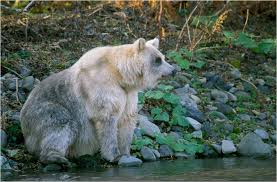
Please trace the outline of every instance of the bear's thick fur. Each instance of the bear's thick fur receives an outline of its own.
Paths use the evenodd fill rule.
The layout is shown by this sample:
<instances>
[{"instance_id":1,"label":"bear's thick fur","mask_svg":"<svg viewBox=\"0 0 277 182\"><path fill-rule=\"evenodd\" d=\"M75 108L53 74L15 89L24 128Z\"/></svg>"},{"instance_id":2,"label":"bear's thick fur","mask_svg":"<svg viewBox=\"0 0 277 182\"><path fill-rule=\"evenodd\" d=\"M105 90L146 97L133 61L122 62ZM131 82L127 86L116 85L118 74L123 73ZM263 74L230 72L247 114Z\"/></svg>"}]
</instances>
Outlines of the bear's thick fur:
<instances>
[{"instance_id":1,"label":"bear's thick fur","mask_svg":"<svg viewBox=\"0 0 277 182\"><path fill-rule=\"evenodd\" d=\"M67 158L80 156L86 154L93 154L100 150L103 158L109 161L114 161L122 154L130 155L130 146L136 122L136 115L138 96L138 91L146 88L155 86L158 79L173 72L174 68L165 61L165 56L158 51L159 40L156 38L147 42L141 37L133 43L119 46L95 48L86 53L71 67L56 74L50 76L35 87L29 96L21 111L21 124L26 146L28 151L38 156L42 162L47 163L56 162L54 163L69 164Z\"/></svg>"}]
</instances>

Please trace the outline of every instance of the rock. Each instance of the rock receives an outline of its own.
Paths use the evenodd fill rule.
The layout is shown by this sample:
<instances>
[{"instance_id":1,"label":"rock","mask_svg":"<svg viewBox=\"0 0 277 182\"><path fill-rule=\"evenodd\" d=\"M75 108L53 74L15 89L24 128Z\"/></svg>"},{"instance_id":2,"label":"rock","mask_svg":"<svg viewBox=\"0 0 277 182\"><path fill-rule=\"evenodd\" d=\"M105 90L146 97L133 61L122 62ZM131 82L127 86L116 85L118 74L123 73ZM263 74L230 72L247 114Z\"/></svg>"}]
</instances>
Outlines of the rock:
<instances>
[{"instance_id":1,"label":"rock","mask_svg":"<svg viewBox=\"0 0 277 182\"><path fill-rule=\"evenodd\" d=\"M216 111L212 111L208 113L209 118L212 119L216 120L217 119L224 120L228 120L228 119L223 113Z\"/></svg>"},{"instance_id":2,"label":"rock","mask_svg":"<svg viewBox=\"0 0 277 182\"><path fill-rule=\"evenodd\" d=\"M199 110L197 109L199 108L193 108L185 107L187 111L187 113L186 113L188 117L190 117L200 122L204 122L205 121L205 117L204 113Z\"/></svg>"},{"instance_id":3,"label":"rock","mask_svg":"<svg viewBox=\"0 0 277 182\"><path fill-rule=\"evenodd\" d=\"M253 132L256 133L259 137L260 135L261 139L269 139L269 135L265 130L261 129L257 129Z\"/></svg>"},{"instance_id":4,"label":"rock","mask_svg":"<svg viewBox=\"0 0 277 182\"><path fill-rule=\"evenodd\" d=\"M181 71L181 67L180 66L176 64L172 64L172 65L175 69L176 71L180 72Z\"/></svg>"},{"instance_id":5,"label":"rock","mask_svg":"<svg viewBox=\"0 0 277 182\"><path fill-rule=\"evenodd\" d=\"M137 138L142 138L141 129L139 128L135 128L134 131L134 136Z\"/></svg>"},{"instance_id":6,"label":"rock","mask_svg":"<svg viewBox=\"0 0 277 182\"><path fill-rule=\"evenodd\" d=\"M205 84L207 81L207 80L204 76L204 78L199 79L199 81L201 84Z\"/></svg>"},{"instance_id":7,"label":"rock","mask_svg":"<svg viewBox=\"0 0 277 182\"><path fill-rule=\"evenodd\" d=\"M153 152L156 158L159 159L160 157L160 152L159 154L158 150L152 149Z\"/></svg>"},{"instance_id":8,"label":"rock","mask_svg":"<svg viewBox=\"0 0 277 182\"><path fill-rule=\"evenodd\" d=\"M267 75L266 77L265 75L265 84L272 87L276 85L276 77L271 76Z\"/></svg>"},{"instance_id":9,"label":"rock","mask_svg":"<svg viewBox=\"0 0 277 182\"><path fill-rule=\"evenodd\" d=\"M229 101L233 101L233 102L237 101L237 96L236 96L233 94L229 92L226 92L226 93L228 97Z\"/></svg>"},{"instance_id":10,"label":"rock","mask_svg":"<svg viewBox=\"0 0 277 182\"><path fill-rule=\"evenodd\" d=\"M189 117L186 117L187 120L190 124L195 130L200 130L201 128L201 123L200 123L194 119Z\"/></svg>"},{"instance_id":11,"label":"rock","mask_svg":"<svg viewBox=\"0 0 277 182\"><path fill-rule=\"evenodd\" d=\"M276 129L276 115L275 114L271 116L271 122L272 126Z\"/></svg>"},{"instance_id":12,"label":"rock","mask_svg":"<svg viewBox=\"0 0 277 182\"><path fill-rule=\"evenodd\" d=\"M80 156L77 161L76 161L79 167L82 168L88 168L88 169L92 168L96 168L97 166L97 158L98 157L94 156L87 154L86 154L81 156Z\"/></svg>"},{"instance_id":13,"label":"rock","mask_svg":"<svg viewBox=\"0 0 277 182\"><path fill-rule=\"evenodd\" d=\"M23 83L22 88L30 92L33 88L35 79L34 78L33 76L29 76L23 79Z\"/></svg>"},{"instance_id":14,"label":"rock","mask_svg":"<svg viewBox=\"0 0 277 182\"><path fill-rule=\"evenodd\" d=\"M229 90L230 93L234 93L240 90L237 89L239 88L233 87L231 87Z\"/></svg>"},{"instance_id":15,"label":"rock","mask_svg":"<svg viewBox=\"0 0 277 182\"><path fill-rule=\"evenodd\" d=\"M270 94L271 92L271 90L269 86L263 85L258 85L257 88L261 93L267 95L265 94Z\"/></svg>"},{"instance_id":16,"label":"rock","mask_svg":"<svg viewBox=\"0 0 277 182\"><path fill-rule=\"evenodd\" d=\"M202 132L203 131L200 130L192 132L192 137L202 139L203 137Z\"/></svg>"},{"instance_id":17,"label":"rock","mask_svg":"<svg viewBox=\"0 0 277 182\"><path fill-rule=\"evenodd\" d=\"M184 152L177 152L173 154L175 155L174 156L179 159L194 159L195 157L195 155L190 155Z\"/></svg>"},{"instance_id":18,"label":"rock","mask_svg":"<svg viewBox=\"0 0 277 182\"><path fill-rule=\"evenodd\" d=\"M23 103L25 102L27 98L25 93L23 91L19 91L16 95L16 92L15 92L9 97L13 100L16 101L17 100L17 96L19 100L22 104Z\"/></svg>"},{"instance_id":19,"label":"rock","mask_svg":"<svg viewBox=\"0 0 277 182\"><path fill-rule=\"evenodd\" d=\"M174 137L176 139L174 140L182 139L182 133L181 132L179 133L180 132L175 132L171 131L169 134L169 135Z\"/></svg>"},{"instance_id":20,"label":"rock","mask_svg":"<svg viewBox=\"0 0 277 182\"><path fill-rule=\"evenodd\" d=\"M142 156L145 161L155 161L156 159L155 155L151 149L147 147L144 146L140 151L140 152Z\"/></svg>"},{"instance_id":21,"label":"rock","mask_svg":"<svg viewBox=\"0 0 277 182\"><path fill-rule=\"evenodd\" d=\"M230 76L234 79L239 79L241 77L241 73L238 69L234 69L230 72Z\"/></svg>"},{"instance_id":22,"label":"rock","mask_svg":"<svg viewBox=\"0 0 277 182\"><path fill-rule=\"evenodd\" d=\"M226 130L226 134L231 134L232 133L234 129L233 125L232 125L229 123L224 123L223 126L225 132Z\"/></svg>"},{"instance_id":23,"label":"rock","mask_svg":"<svg viewBox=\"0 0 277 182\"><path fill-rule=\"evenodd\" d=\"M263 86L265 83L266 82L262 79L257 79L256 78L255 83L261 86Z\"/></svg>"},{"instance_id":24,"label":"rock","mask_svg":"<svg viewBox=\"0 0 277 182\"><path fill-rule=\"evenodd\" d=\"M238 115L241 120L244 121L250 121L251 119L251 117L247 114L240 114Z\"/></svg>"},{"instance_id":25,"label":"rock","mask_svg":"<svg viewBox=\"0 0 277 182\"><path fill-rule=\"evenodd\" d=\"M11 117L9 119L16 123L20 123L20 112L14 112L12 116L11 114Z\"/></svg>"},{"instance_id":26,"label":"rock","mask_svg":"<svg viewBox=\"0 0 277 182\"><path fill-rule=\"evenodd\" d=\"M218 111L223 113L224 114L235 114L236 113L234 109L230 106L224 103L216 103L216 107L218 108Z\"/></svg>"},{"instance_id":27,"label":"rock","mask_svg":"<svg viewBox=\"0 0 277 182\"><path fill-rule=\"evenodd\" d=\"M215 89L214 88L211 92L211 94L212 98L216 100L217 102L221 102L224 103L228 102L228 96L225 92Z\"/></svg>"},{"instance_id":28,"label":"rock","mask_svg":"<svg viewBox=\"0 0 277 182\"><path fill-rule=\"evenodd\" d=\"M204 144L204 148L203 155L206 157L211 158L218 157L218 153L213 150L212 147L208 146L210 145Z\"/></svg>"},{"instance_id":29,"label":"rock","mask_svg":"<svg viewBox=\"0 0 277 182\"><path fill-rule=\"evenodd\" d=\"M149 121L147 117L142 115L138 115L138 118L139 128L141 128L141 129L144 133L145 134L152 137L155 137L156 132L157 133L161 133L159 127L154 124L153 123Z\"/></svg>"},{"instance_id":30,"label":"rock","mask_svg":"<svg viewBox=\"0 0 277 182\"><path fill-rule=\"evenodd\" d=\"M72 177L66 174L65 174L60 177L59 178L60 181L71 181L69 179Z\"/></svg>"},{"instance_id":31,"label":"rock","mask_svg":"<svg viewBox=\"0 0 277 182\"><path fill-rule=\"evenodd\" d=\"M183 127L174 125L174 126L171 127L171 131L178 132L183 132L184 131Z\"/></svg>"},{"instance_id":32,"label":"rock","mask_svg":"<svg viewBox=\"0 0 277 182\"><path fill-rule=\"evenodd\" d=\"M215 144L210 145L212 146L215 151L219 154L221 154L222 150L222 149L221 145Z\"/></svg>"},{"instance_id":33,"label":"rock","mask_svg":"<svg viewBox=\"0 0 277 182\"><path fill-rule=\"evenodd\" d=\"M168 145L160 145L159 151L160 155L160 157L169 157L173 156L173 152L169 147Z\"/></svg>"},{"instance_id":34,"label":"rock","mask_svg":"<svg viewBox=\"0 0 277 182\"><path fill-rule=\"evenodd\" d=\"M222 143L222 153L225 154L229 154L237 151L236 147L234 145L233 141L229 140L223 140Z\"/></svg>"},{"instance_id":35,"label":"rock","mask_svg":"<svg viewBox=\"0 0 277 182\"><path fill-rule=\"evenodd\" d=\"M8 137L5 131L1 129L1 146L2 148L7 146L7 141Z\"/></svg>"},{"instance_id":36,"label":"rock","mask_svg":"<svg viewBox=\"0 0 277 182\"><path fill-rule=\"evenodd\" d=\"M123 155L125 156L122 156L118 162L118 165L124 167L140 166L142 163L143 162L139 159L135 157L131 156Z\"/></svg>"},{"instance_id":37,"label":"rock","mask_svg":"<svg viewBox=\"0 0 277 182\"><path fill-rule=\"evenodd\" d=\"M20 75L22 75L24 77L30 76L31 74L31 70L24 66L23 65L20 69Z\"/></svg>"},{"instance_id":38,"label":"rock","mask_svg":"<svg viewBox=\"0 0 277 182\"><path fill-rule=\"evenodd\" d=\"M48 164L43 168L43 172L59 171L63 168L59 165L57 164Z\"/></svg>"},{"instance_id":39,"label":"rock","mask_svg":"<svg viewBox=\"0 0 277 182\"><path fill-rule=\"evenodd\" d=\"M244 136L238 146L238 153L243 156L249 156L259 158L259 157L266 158L267 158L272 156L272 150L270 146L262 141L262 139L256 134L252 132L251 132Z\"/></svg>"},{"instance_id":40,"label":"rock","mask_svg":"<svg viewBox=\"0 0 277 182\"><path fill-rule=\"evenodd\" d=\"M196 103L197 104L199 104L201 102L200 98L194 95L190 95L190 98L194 100Z\"/></svg>"},{"instance_id":41,"label":"rock","mask_svg":"<svg viewBox=\"0 0 277 182\"><path fill-rule=\"evenodd\" d=\"M12 169L7 158L1 155L0 157L1 171L7 171L12 170Z\"/></svg>"},{"instance_id":42,"label":"rock","mask_svg":"<svg viewBox=\"0 0 277 182\"><path fill-rule=\"evenodd\" d=\"M272 135L270 135L270 138L275 145L276 143L276 133Z\"/></svg>"},{"instance_id":43,"label":"rock","mask_svg":"<svg viewBox=\"0 0 277 182\"><path fill-rule=\"evenodd\" d=\"M259 112L258 117L260 120L264 120L267 119L267 114L265 113L260 113Z\"/></svg>"},{"instance_id":44,"label":"rock","mask_svg":"<svg viewBox=\"0 0 277 182\"><path fill-rule=\"evenodd\" d=\"M15 91L16 89L16 80L14 79L10 79L7 87L9 90Z\"/></svg>"}]
</instances>

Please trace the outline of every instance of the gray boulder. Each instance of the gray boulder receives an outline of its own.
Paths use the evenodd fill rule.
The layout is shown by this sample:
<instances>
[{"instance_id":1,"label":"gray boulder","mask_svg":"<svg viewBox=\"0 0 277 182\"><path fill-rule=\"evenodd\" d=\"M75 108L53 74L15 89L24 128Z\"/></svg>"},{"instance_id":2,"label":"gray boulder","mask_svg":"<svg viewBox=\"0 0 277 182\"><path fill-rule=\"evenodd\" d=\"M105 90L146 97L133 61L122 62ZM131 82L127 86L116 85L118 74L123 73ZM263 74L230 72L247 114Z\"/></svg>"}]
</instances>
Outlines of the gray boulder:
<instances>
[{"instance_id":1,"label":"gray boulder","mask_svg":"<svg viewBox=\"0 0 277 182\"><path fill-rule=\"evenodd\" d=\"M140 152L142 156L145 161L155 161L156 159L155 155L151 149L147 147L144 146L140 151Z\"/></svg>"},{"instance_id":2,"label":"gray boulder","mask_svg":"<svg viewBox=\"0 0 277 182\"><path fill-rule=\"evenodd\" d=\"M224 154L228 154L236 152L237 150L233 142L234 141L228 140L223 140L222 143L222 153Z\"/></svg>"},{"instance_id":3,"label":"gray boulder","mask_svg":"<svg viewBox=\"0 0 277 182\"><path fill-rule=\"evenodd\" d=\"M238 146L238 153L243 156L259 157L266 158L271 157L272 155L272 150L270 146L262 141L262 139L256 134L252 132L251 132L244 136Z\"/></svg>"},{"instance_id":4,"label":"gray boulder","mask_svg":"<svg viewBox=\"0 0 277 182\"><path fill-rule=\"evenodd\" d=\"M269 139L269 134L263 129L257 129L253 132L256 133L259 137L260 135L261 139Z\"/></svg>"},{"instance_id":5,"label":"gray boulder","mask_svg":"<svg viewBox=\"0 0 277 182\"><path fill-rule=\"evenodd\" d=\"M12 169L7 158L3 156L0 156L0 159L1 171L7 171L12 170Z\"/></svg>"},{"instance_id":6,"label":"gray boulder","mask_svg":"<svg viewBox=\"0 0 277 182\"><path fill-rule=\"evenodd\" d=\"M161 133L159 127L156 125L149 121L147 117L142 115L138 115L138 120L139 126L146 136L147 135L153 137L155 137L156 132L157 133Z\"/></svg>"},{"instance_id":7,"label":"gray boulder","mask_svg":"<svg viewBox=\"0 0 277 182\"><path fill-rule=\"evenodd\" d=\"M241 120L244 121L250 121L251 119L251 117L247 114L240 114L238 115Z\"/></svg>"},{"instance_id":8,"label":"gray boulder","mask_svg":"<svg viewBox=\"0 0 277 182\"><path fill-rule=\"evenodd\" d=\"M202 124L195 120L195 119L188 117L186 117L186 118L189 123L194 129L195 130L200 130L202 125Z\"/></svg>"},{"instance_id":9,"label":"gray boulder","mask_svg":"<svg viewBox=\"0 0 277 182\"><path fill-rule=\"evenodd\" d=\"M33 88L35 80L33 76L29 76L23 79L23 83L22 88L28 91L31 91Z\"/></svg>"},{"instance_id":10,"label":"gray boulder","mask_svg":"<svg viewBox=\"0 0 277 182\"><path fill-rule=\"evenodd\" d=\"M7 145L7 141L8 137L5 131L1 129L1 147L6 147Z\"/></svg>"},{"instance_id":11,"label":"gray boulder","mask_svg":"<svg viewBox=\"0 0 277 182\"><path fill-rule=\"evenodd\" d=\"M160 157L169 157L173 156L173 152L169 147L168 145L161 145L159 149Z\"/></svg>"},{"instance_id":12,"label":"gray boulder","mask_svg":"<svg viewBox=\"0 0 277 182\"><path fill-rule=\"evenodd\" d=\"M230 76L235 79L239 79L241 77L241 73L238 69L234 69L230 72Z\"/></svg>"},{"instance_id":13,"label":"gray boulder","mask_svg":"<svg viewBox=\"0 0 277 182\"><path fill-rule=\"evenodd\" d=\"M214 88L211 92L211 97L217 101L217 102L221 102L224 103L228 102L228 96L225 92L215 89Z\"/></svg>"},{"instance_id":14,"label":"gray boulder","mask_svg":"<svg viewBox=\"0 0 277 182\"><path fill-rule=\"evenodd\" d=\"M203 137L202 132L203 131L200 130L192 132L192 136L193 138L197 138L202 139Z\"/></svg>"},{"instance_id":15,"label":"gray boulder","mask_svg":"<svg viewBox=\"0 0 277 182\"><path fill-rule=\"evenodd\" d=\"M122 156L118 162L118 165L124 167L139 166L142 164L142 161L139 159L135 157L131 156L123 155L125 156Z\"/></svg>"}]
</instances>

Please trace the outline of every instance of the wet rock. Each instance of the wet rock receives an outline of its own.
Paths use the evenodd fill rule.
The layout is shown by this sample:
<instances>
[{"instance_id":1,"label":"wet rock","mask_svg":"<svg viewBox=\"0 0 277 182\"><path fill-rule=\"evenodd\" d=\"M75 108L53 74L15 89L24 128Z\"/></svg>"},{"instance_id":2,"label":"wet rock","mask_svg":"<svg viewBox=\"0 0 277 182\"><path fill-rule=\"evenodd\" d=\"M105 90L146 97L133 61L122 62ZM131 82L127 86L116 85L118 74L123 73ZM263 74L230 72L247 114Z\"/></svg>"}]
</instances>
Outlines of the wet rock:
<instances>
[{"instance_id":1,"label":"wet rock","mask_svg":"<svg viewBox=\"0 0 277 182\"><path fill-rule=\"evenodd\" d=\"M20 75L22 75L24 77L30 76L31 74L31 70L24 66L23 65L20 69Z\"/></svg>"},{"instance_id":2,"label":"wet rock","mask_svg":"<svg viewBox=\"0 0 277 182\"><path fill-rule=\"evenodd\" d=\"M261 129L257 129L253 132L256 133L259 137L260 135L261 139L269 139L269 135L265 130Z\"/></svg>"},{"instance_id":3,"label":"wet rock","mask_svg":"<svg viewBox=\"0 0 277 182\"><path fill-rule=\"evenodd\" d=\"M196 131L195 131L191 133L193 138L197 138L202 139L203 138L202 131L200 130Z\"/></svg>"},{"instance_id":4,"label":"wet rock","mask_svg":"<svg viewBox=\"0 0 277 182\"><path fill-rule=\"evenodd\" d=\"M272 150L270 146L262 141L262 139L256 134L252 132L251 132L244 136L238 146L238 153L243 156L249 156L258 158L262 157L263 158L267 158L272 156Z\"/></svg>"},{"instance_id":5,"label":"wet rock","mask_svg":"<svg viewBox=\"0 0 277 182\"><path fill-rule=\"evenodd\" d=\"M59 178L60 181L67 181L72 177L66 174L65 174L60 177Z\"/></svg>"},{"instance_id":6,"label":"wet rock","mask_svg":"<svg viewBox=\"0 0 277 182\"><path fill-rule=\"evenodd\" d=\"M179 159L194 159L195 157L195 155L190 155L184 152L177 152L173 154L175 155L174 156Z\"/></svg>"},{"instance_id":7,"label":"wet rock","mask_svg":"<svg viewBox=\"0 0 277 182\"><path fill-rule=\"evenodd\" d=\"M222 143L222 153L225 154L229 154L237 151L236 147L234 145L233 141L229 140L223 140Z\"/></svg>"},{"instance_id":8,"label":"wet rock","mask_svg":"<svg viewBox=\"0 0 277 182\"><path fill-rule=\"evenodd\" d=\"M153 152L156 158L159 159L160 157L160 152L159 154L158 150L152 149Z\"/></svg>"},{"instance_id":9,"label":"wet rock","mask_svg":"<svg viewBox=\"0 0 277 182\"><path fill-rule=\"evenodd\" d=\"M160 155L160 157L169 157L173 156L173 152L168 145L160 145L159 151Z\"/></svg>"},{"instance_id":10,"label":"wet rock","mask_svg":"<svg viewBox=\"0 0 277 182\"><path fill-rule=\"evenodd\" d=\"M7 141L8 137L5 131L1 129L1 146L2 148L7 146Z\"/></svg>"},{"instance_id":11,"label":"wet rock","mask_svg":"<svg viewBox=\"0 0 277 182\"><path fill-rule=\"evenodd\" d=\"M118 165L124 167L140 166L142 163L143 162L139 159L135 157L131 156L123 155L125 156L122 156L118 162Z\"/></svg>"},{"instance_id":12,"label":"wet rock","mask_svg":"<svg viewBox=\"0 0 277 182\"><path fill-rule=\"evenodd\" d=\"M48 164L43 168L43 172L45 172L58 171L62 170L62 167L60 165L56 164Z\"/></svg>"},{"instance_id":13,"label":"wet rock","mask_svg":"<svg viewBox=\"0 0 277 182\"><path fill-rule=\"evenodd\" d=\"M218 111L223 113L224 114L235 114L235 110L230 106L224 103L216 103L216 107L218 108Z\"/></svg>"},{"instance_id":14,"label":"wet rock","mask_svg":"<svg viewBox=\"0 0 277 182\"><path fill-rule=\"evenodd\" d=\"M187 120L190 124L195 130L200 130L201 128L201 123L200 123L196 120L192 118L188 117L186 117Z\"/></svg>"},{"instance_id":15,"label":"wet rock","mask_svg":"<svg viewBox=\"0 0 277 182\"><path fill-rule=\"evenodd\" d=\"M197 104L199 104L201 101L202 100L198 97L194 95L190 95L190 98L194 100L196 103Z\"/></svg>"},{"instance_id":16,"label":"wet rock","mask_svg":"<svg viewBox=\"0 0 277 182\"><path fill-rule=\"evenodd\" d=\"M222 91L215 89L214 88L211 92L211 94L212 98L216 100L217 102L221 102L224 103L228 102L228 95Z\"/></svg>"},{"instance_id":17,"label":"wet rock","mask_svg":"<svg viewBox=\"0 0 277 182\"><path fill-rule=\"evenodd\" d=\"M239 79L241 77L241 73L238 69L234 69L230 72L230 76L234 79Z\"/></svg>"},{"instance_id":18,"label":"wet rock","mask_svg":"<svg viewBox=\"0 0 277 182\"><path fill-rule=\"evenodd\" d=\"M208 146L210 145L204 144L204 149L203 154L205 157L210 158L218 157L218 154L211 148L213 147Z\"/></svg>"},{"instance_id":19,"label":"wet rock","mask_svg":"<svg viewBox=\"0 0 277 182\"><path fill-rule=\"evenodd\" d=\"M140 151L140 152L142 156L145 161L155 161L156 159L155 155L151 149L147 147L144 146Z\"/></svg>"},{"instance_id":20,"label":"wet rock","mask_svg":"<svg viewBox=\"0 0 277 182\"><path fill-rule=\"evenodd\" d=\"M87 155L83 155L79 157L77 163L80 168L95 168L97 165L97 157L95 156L90 155L86 154Z\"/></svg>"},{"instance_id":21,"label":"wet rock","mask_svg":"<svg viewBox=\"0 0 277 182\"><path fill-rule=\"evenodd\" d=\"M222 149L221 145L215 144L210 145L212 146L215 151L219 154L221 154L222 150Z\"/></svg>"},{"instance_id":22,"label":"wet rock","mask_svg":"<svg viewBox=\"0 0 277 182\"><path fill-rule=\"evenodd\" d=\"M244 121L250 121L251 119L251 117L247 114L240 114L238 115L241 120Z\"/></svg>"},{"instance_id":23,"label":"wet rock","mask_svg":"<svg viewBox=\"0 0 277 182\"><path fill-rule=\"evenodd\" d=\"M155 135L156 133L160 133L160 131L159 127L154 124L153 123L149 121L147 117L142 115L138 115L138 118L139 128L141 128L141 129L145 135L152 136L150 137L155 137Z\"/></svg>"},{"instance_id":24,"label":"wet rock","mask_svg":"<svg viewBox=\"0 0 277 182\"><path fill-rule=\"evenodd\" d=\"M25 90L29 91L29 92L33 89L34 83L35 80L33 76L29 76L23 79L22 89L23 88Z\"/></svg>"},{"instance_id":25,"label":"wet rock","mask_svg":"<svg viewBox=\"0 0 277 182\"><path fill-rule=\"evenodd\" d=\"M135 128L134 131L134 135L137 139L142 138L141 129L139 128Z\"/></svg>"},{"instance_id":26,"label":"wet rock","mask_svg":"<svg viewBox=\"0 0 277 182\"><path fill-rule=\"evenodd\" d=\"M0 158L1 171L7 171L12 170L12 169L7 158L1 155Z\"/></svg>"}]
</instances>

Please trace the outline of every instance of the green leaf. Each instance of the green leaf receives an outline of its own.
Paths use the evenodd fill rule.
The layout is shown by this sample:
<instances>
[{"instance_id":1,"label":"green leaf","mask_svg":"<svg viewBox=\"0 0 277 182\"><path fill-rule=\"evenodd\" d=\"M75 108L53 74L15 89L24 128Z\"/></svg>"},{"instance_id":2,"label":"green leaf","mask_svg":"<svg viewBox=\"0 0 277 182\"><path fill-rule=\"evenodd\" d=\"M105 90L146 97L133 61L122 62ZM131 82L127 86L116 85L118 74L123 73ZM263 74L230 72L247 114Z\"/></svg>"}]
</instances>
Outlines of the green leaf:
<instances>
[{"instance_id":1,"label":"green leaf","mask_svg":"<svg viewBox=\"0 0 277 182\"><path fill-rule=\"evenodd\" d=\"M138 103L140 104L144 104L145 100L145 97L143 92L139 92L138 95Z\"/></svg>"},{"instance_id":2,"label":"green leaf","mask_svg":"<svg viewBox=\"0 0 277 182\"><path fill-rule=\"evenodd\" d=\"M195 63L193 63L193 66L200 69L205 65L205 62L200 60L199 60Z\"/></svg>"},{"instance_id":3,"label":"green leaf","mask_svg":"<svg viewBox=\"0 0 277 182\"><path fill-rule=\"evenodd\" d=\"M144 146L150 145L153 145L153 141L151 139L147 138L145 139L138 139L134 140L131 146L131 149L134 150L142 150L140 149Z\"/></svg>"},{"instance_id":4,"label":"green leaf","mask_svg":"<svg viewBox=\"0 0 277 182\"><path fill-rule=\"evenodd\" d=\"M180 52L185 55L189 58L192 58L193 56L193 52L188 50L189 49L183 48L182 49L181 47Z\"/></svg>"},{"instance_id":5,"label":"green leaf","mask_svg":"<svg viewBox=\"0 0 277 182\"><path fill-rule=\"evenodd\" d=\"M241 32L238 37L239 38L235 41L235 45L240 45L246 48L256 48L257 46L256 42L252 39L246 34L242 32Z\"/></svg>"},{"instance_id":6,"label":"green leaf","mask_svg":"<svg viewBox=\"0 0 277 182\"><path fill-rule=\"evenodd\" d=\"M190 62L186 59L181 58L183 57L177 57L175 60L176 62L181 68L182 69L188 70L190 67Z\"/></svg>"},{"instance_id":7,"label":"green leaf","mask_svg":"<svg viewBox=\"0 0 277 182\"><path fill-rule=\"evenodd\" d=\"M234 40L235 38L235 33L233 32L227 31L223 31L224 36L229 40L229 39Z\"/></svg>"},{"instance_id":8,"label":"green leaf","mask_svg":"<svg viewBox=\"0 0 277 182\"><path fill-rule=\"evenodd\" d=\"M165 95L164 93L163 99L167 102L172 104L176 104L180 102L180 98L176 95L171 93L166 93Z\"/></svg>"},{"instance_id":9,"label":"green leaf","mask_svg":"<svg viewBox=\"0 0 277 182\"><path fill-rule=\"evenodd\" d=\"M276 42L274 40L270 39L265 39L261 41L258 45L258 49L255 51L258 53L268 54L269 53L275 49L276 49Z\"/></svg>"},{"instance_id":10,"label":"green leaf","mask_svg":"<svg viewBox=\"0 0 277 182\"><path fill-rule=\"evenodd\" d=\"M148 91L145 93L145 97L151 99L157 99L155 100L161 99L164 95L166 93L164 93L160 91Z\"/></svg>"},{"instance_id":11,"label":"green leaf","mask_svg":"<svg viewBox=\"0 0 277 182\"><path fill-rule=\"evenodd\" d=\"M168 122L169 120L169 114L165 111L164 111L160 108L156 107L156 108L151 109L151 117L155 120Z\"/></svg>"},{"instance_id":12,"label":"green leaf","mask_svg":"<svg viewBox=\"0 0 277 182\"><path fill-rule=\"evenodd\" d=\"M159 89L166 92L170 91L174 89L174 87L170 85L159 84L157 87Z\"/></svg>"}]
</instances>

